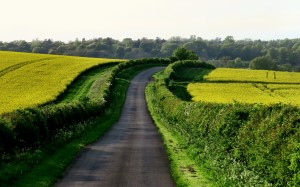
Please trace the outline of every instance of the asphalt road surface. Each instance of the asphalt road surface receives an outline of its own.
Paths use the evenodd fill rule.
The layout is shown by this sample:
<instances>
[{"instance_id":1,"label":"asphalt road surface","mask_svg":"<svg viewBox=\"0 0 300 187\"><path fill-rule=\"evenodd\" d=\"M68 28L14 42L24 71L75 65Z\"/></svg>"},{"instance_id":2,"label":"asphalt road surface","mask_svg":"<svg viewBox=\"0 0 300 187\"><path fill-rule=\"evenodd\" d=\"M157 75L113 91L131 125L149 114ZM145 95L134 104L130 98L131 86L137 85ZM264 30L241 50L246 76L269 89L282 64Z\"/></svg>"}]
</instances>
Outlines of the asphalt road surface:
<instances>
[{"instance_id":1,"label":"asphalt road surface","mask_svg":"<svg viewBox=\"0 0 300 187\"><path fill-rule=\"evenodd\" d=\"M171 178L168 164L167 155L163 147L163 143L153 122L150 116L146 105L145 96L145 88L152 75L163 68L155 67L144 71L140 73L132 80L127 92L126 100L119 120L99 141L87 147L74 162L63 179L55 185L59 187L65 186L76 187L98 186L109 187L149 187L164 187L175 186Z\"/></svg>"}]
</instances>

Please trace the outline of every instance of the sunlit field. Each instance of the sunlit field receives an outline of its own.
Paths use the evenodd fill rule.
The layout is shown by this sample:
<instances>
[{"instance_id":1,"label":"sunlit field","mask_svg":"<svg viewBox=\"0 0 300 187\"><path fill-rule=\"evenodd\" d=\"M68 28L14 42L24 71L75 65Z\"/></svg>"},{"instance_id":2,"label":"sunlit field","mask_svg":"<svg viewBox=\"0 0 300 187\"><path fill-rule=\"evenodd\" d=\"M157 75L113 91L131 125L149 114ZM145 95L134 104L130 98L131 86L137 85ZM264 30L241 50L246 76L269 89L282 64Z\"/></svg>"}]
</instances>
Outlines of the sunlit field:
<instances>
[{"instance_id":1,"label":"sunlit field","mask_svg":"<svg viewBox=\"0 0 300 187\"><path fill-rule=\"evenodd\" d=\"M282 72L278 71L260 70L237 69L228 68L218 68L203 78L207 81L234 82L256 82L277 83L300 83L300 73L298 72Z\"/></svg>"},{"instance_id":2,"label":"sunlit field","mask_svg":"<svg viewBox=\"0 0 300 187\"><path fill-rule=\"evenodd\" d=\"M220 68L211 72L209 75L205 76L205 82L199 83L190 83L187 88L191 96L193 101L197 101L219 103L235 103L235 102L252 104L256 103L269 104L282 103L300 106L300 73L292 72L284 72L260 70L248 70L240 69ZM276 77L274 79L274 72Z\"/></svg>"},{"instance_id":3,"label":"sunlit field","mask_svg":"<svg viewBox=\"0 0 300 187\"><path fill-rule=\"evenodd\" d=\"M38 105L55 100L58 95L63 92L70 83L82 72L94 66L106 63L120 61L115 59L108 59L90 58L76 57L52 55L46 55L10 52L0 52L0 90L1 88L0 97L0 113L9 112L16 109Z\"/></svg>"}]
</instances>

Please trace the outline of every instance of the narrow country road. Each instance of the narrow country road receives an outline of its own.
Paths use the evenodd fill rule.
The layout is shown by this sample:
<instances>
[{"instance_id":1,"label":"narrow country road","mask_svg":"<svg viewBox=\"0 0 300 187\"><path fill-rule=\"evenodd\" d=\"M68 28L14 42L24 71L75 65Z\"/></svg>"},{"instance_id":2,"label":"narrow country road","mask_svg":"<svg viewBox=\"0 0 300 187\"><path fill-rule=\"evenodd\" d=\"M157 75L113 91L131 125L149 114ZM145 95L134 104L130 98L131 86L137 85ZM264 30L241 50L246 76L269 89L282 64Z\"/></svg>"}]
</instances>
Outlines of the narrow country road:
<instances>
[{"instance_id":1,"label":"narrow country road","mask_svg":"<svg viewBox=\"0 0 300 187\"><path fill-rule=\"evenodd\" d=\"M169 170L167 156L163 146L163 143L153 122L147 108L145 98L145 88L152 74L163 68L155 67L144 71L140 73L132 80L127 92L126 100L119 120L99 141L86 148L86 149L76 160L64 177L56 186L61 187L67 186L74 187L80 186L81 187L95 186L112 187L149 187L164 187L175 186L171 178Z\"/></svg>"}]
</instances>

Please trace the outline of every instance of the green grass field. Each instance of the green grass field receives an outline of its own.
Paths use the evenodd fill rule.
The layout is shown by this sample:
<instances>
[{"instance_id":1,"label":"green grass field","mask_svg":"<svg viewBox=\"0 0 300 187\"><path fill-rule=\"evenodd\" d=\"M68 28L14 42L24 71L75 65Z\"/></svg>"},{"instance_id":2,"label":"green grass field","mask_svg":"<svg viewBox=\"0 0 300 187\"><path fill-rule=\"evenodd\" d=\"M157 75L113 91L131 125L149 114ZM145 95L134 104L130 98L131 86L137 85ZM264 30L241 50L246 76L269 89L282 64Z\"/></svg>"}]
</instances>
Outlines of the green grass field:
<instances>
[{"instance_id":1,"label":"green grass field","mask_svg":"<svg viewBox=\"0 0 300 187\"><path fill-rule=\"evenodd\" d=\"M219 103L234 103L234 102L255 104L254 103L270 104L281 103L300 106L300 73L292 72L286 72L255 70L234 69L226 68L219 68L209 73L208 75L204 76L204 82L192 83L188 84L187 89L192 98L193 101L197 101ZM276 77L274 79L274 72Z\"/></svg>"},{"instance_id":2,"label":"green grass field","mask_svg":"<svg viewBox=\"0 0 300 187\"><path fill-rule=\"evenodd\" d=\"M64 92L68 85L80 74L86 70L95 66L112 62L121 61L116 59L106 59L92 58L76 57L52 55L32 54L25 53L7 52L0 51L0 83L1 87L0 98L0 114L3 113L12 111L19 108L24 108L42 104L55 100L57 96Z\"/></svg>"}]
</instances>

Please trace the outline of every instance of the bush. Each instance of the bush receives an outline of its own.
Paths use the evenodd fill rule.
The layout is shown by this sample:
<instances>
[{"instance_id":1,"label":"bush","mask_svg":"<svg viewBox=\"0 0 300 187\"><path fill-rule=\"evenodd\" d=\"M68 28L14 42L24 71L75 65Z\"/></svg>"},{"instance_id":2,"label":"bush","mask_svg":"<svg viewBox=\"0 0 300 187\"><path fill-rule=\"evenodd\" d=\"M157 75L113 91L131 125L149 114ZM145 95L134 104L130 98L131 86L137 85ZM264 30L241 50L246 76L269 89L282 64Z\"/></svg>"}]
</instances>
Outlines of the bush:
<instances>
[{"instance_id":1,"label":"bush","mask_svg":"<svg viewBox=\"0 0 300 187\"><path fill-rule=\"evenodd\" d=\"M180 68L187 67L205 68L208 69L215 69L215 67L213 65L203 62L196 60L185 60L181 61L177 61L171 64L167 67L165 68L164 73L164 82L168 85L171 79L172 80L173 80L177 78L177 73L175 72L180 72Z\"/></svg>"},{"instance_id":2,"label":"bush","mask_svg":"<svg viewBox=\"0 0 300 187\"><path fill-rule=\"evenodd\" d=\"M7 153L10 154L14 152L14 149L11 149L15 147L15 144L16 138L12 128L10 127L12 126L8 126L8 122L7 122L0 118L0 162L3 156L3 155Z\"/></svg>"},{"instance_id":3,"label":"bush","mask_svg":"<svg viewBox=\"0 0 300 187\"><path fill-rule=\"evenodd\" d=\"M199 58L196 53L183 47L179 47L173 52L173 56L169 59L174 60L181 60L179 61L184 60L198 60Z\"/></svg>"},{"instance_id":4,"label":"bush","mask_svg":"<svg viewBox=\"0 0 300 187\"><path fill-rule=\"evenodd\" d=\"M27 149L31 147L37 146L39 143L39 130L38 126L35 122L36 116L29 111L31 110L17 110L15 114L18 117L16 117L12 120L12 124L15 128L14 129L16 136L17 141L17 145L19 149Z\"/></svg>"}]
</instances>

